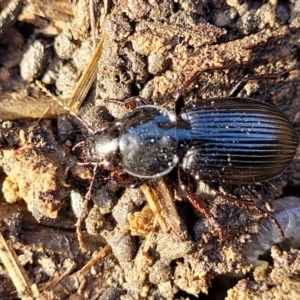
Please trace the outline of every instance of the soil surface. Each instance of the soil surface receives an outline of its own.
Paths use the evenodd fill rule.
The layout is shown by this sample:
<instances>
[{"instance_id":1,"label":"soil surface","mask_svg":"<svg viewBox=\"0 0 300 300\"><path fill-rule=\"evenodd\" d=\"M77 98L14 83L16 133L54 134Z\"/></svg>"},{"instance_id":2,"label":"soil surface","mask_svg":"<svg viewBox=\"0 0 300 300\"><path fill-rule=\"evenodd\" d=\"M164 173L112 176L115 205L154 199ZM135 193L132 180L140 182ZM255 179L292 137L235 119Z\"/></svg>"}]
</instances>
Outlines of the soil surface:
<instances>
[{"instance_id":1,"label":"soil surface","mask_svg":"<svg viewBox=\"0 0 300 300\"><path fill-rule=\"evenodd\" d=\"M174 111L174 94L184 87L183 94L187 105L201 99L227 96L236 83L246 77L292 71L275 80L253 80L248 82L238 96L257 99L274 105L286 115L298 132L300 124L300 69L293 69L300 66L300 1L191 0L67 1L2 1L0 5L0 116L1 121L0 144L0 159L2 192L0 202L0 260L0 299L255 299L296 299L300 291L300 251L276 245L263 257L254 262L246 258L246 249L267 216L257 206L266 210L273 200L287 196L300 196L300 170L299 151L287 169L277 177L267 182L243 185L197 181L193 183L197 195L206 205L215 222L207 219L189 204L184 193L180 190L176 170L165 177L148 181L135 188L136 180L120 170L111 173L99 166L95 179L92 166L81 164L85 157L74 146L88 137L88 126L96 130L105 123L120 118L128 109L106 99L120 100L139 95L151 103ZM54 100L56 94L64 104L68 102L100 39L105 33L105 38L94 82L78 114L89 126L84 125ZM22 285L21 280L3 261L11 253L26 283ZM204 73L189 85L185 85L195 72L210 68L220 69ZM251 202L257 205L243 205L229 197ZM89 185L94 179L93 186L88 197ZM219 191L219 198L214 195L214 190Z\"/></svg>"}]
</instances>

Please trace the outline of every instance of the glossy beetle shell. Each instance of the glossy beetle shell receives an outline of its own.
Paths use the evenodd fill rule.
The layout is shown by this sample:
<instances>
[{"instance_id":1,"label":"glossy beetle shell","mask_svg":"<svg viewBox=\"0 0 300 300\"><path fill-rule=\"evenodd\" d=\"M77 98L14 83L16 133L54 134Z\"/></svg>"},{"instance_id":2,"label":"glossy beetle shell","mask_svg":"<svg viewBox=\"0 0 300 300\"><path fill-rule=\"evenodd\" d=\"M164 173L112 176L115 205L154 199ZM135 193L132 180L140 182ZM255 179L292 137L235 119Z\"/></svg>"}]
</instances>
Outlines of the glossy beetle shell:
<instances>
[{"instance_id":1,"label":"glossy beetle shell","mask_svg":"<svg viewBox=\"0 0 300 300\"><path fill-rule=\"evenodd\" d=\"M178 125L175 117L165 109L157 106L148 105L135 108L126 114L120 121L120 134L119 138L120 152L122 159L124 170L137 177L148 178L162 176L170 172L179 162L178 149L178 142L180 138L178 136Z\"/></svg>"},{"instance_id":2,"label":"glossy beetle shell","mask_svg":"<svg viewBox=\"0 0 300 300\"><path fill-rule=\"evenodd\" d=\"M130 111L105 132L98 132L87 141L87 155L96 162L105 161L121 166L128 173L140 178L154 178L167 174L179 163L185 171L197 178L218 181L245 183L268 180L281 173L288 165L295 155L298 142L297 136L288 119L277 108L262 102L245 98L219 98L202 101L198 101L194 106L183 108L177 118L164 108L152 105L140 106Z\"/></svg>"},{"instance_id":3,"label":"glossy beetle shell","mask_svg":"<svg viewBox=\"0 0 300 300\"><path fill-rule=\"evenodd\" d=\"M274 107L265 103L251 99L243 98L219 98L199 102L191 108L184 109L180 115L190 126L189 132L191 137L188 153L184 156L182 164L184 170L188 173L200 178L221 181L245 183L263 181L274 177L283 172L295 155L298 142L298 139L293 127L283 113Z\"/></svg>"}]
</instances>

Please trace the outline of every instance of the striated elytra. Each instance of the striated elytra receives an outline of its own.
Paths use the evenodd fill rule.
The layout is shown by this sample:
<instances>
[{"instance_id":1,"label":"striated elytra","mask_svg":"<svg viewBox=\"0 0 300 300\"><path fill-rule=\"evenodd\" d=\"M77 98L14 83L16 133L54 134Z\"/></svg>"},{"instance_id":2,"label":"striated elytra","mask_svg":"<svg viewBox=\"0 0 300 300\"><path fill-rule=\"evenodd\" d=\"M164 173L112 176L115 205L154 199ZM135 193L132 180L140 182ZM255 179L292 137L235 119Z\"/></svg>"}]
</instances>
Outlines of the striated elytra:
<instances>
[{"instance_id":1,"label":"striated elytra","mask_svg":"<svg viewBox=\"0 0 300 300\"><path fill-rule=\"evenodd\" d=\"M183 108L177 117L164 108L152 105L140 106L128 112L117 122L112 123L103 130L98 131L85 142L85 152L92 162L103 164L111 169L121 167L128 173L140 178L153 178L162 176L170 172L176 166L180 164L184 171L198 179L207 179L219 182L230 182L245 183L265 181L278 175L285 170L295 155L298 143L298 139L293 127L287 118L280 110L266 103L246 98L229 97L197 101L194 105Z\"/></svg>"}]
</instances>

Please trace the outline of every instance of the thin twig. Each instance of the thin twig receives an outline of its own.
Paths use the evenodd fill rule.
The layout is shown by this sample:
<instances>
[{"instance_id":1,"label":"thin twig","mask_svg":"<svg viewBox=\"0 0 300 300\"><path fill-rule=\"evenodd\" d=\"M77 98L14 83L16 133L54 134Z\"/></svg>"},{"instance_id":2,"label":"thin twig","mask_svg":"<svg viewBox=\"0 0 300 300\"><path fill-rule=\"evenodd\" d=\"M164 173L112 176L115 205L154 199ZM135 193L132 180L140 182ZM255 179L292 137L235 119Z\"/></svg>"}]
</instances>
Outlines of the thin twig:
<instances>
[{"instance_id":1,"label":"thin twig","mask_svg":"<svg viewBox=\"0 0 300 300\"><path fill-rule=\"evenodd\" d=\"M16 253L10 243L6 241L2 234L0 232L0 259L7 271L20 297L25 300L29 300L39 297L39 292L37 286L34 284L32 284L25 270L20 264Z\"/></svg>"}]
</instances>

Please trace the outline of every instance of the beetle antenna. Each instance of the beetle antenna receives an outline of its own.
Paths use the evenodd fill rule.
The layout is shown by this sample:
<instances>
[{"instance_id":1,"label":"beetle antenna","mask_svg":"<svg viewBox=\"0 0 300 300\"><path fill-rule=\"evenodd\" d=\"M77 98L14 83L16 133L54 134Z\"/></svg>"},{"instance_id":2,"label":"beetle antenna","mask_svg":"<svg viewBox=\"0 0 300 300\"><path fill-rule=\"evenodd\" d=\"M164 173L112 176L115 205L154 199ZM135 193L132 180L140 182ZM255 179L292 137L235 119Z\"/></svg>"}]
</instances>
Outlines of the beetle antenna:
<instances>
[{"instance_id":1,"label":"beetle antenna","mask_svg":"<svg viewBox=\"0 0 300 300\"><path fill-rule=\"evenodd\" d=\"M203 74L206 73L213 72L218 70L222 70L234 67L235 66L239 66L241 65L236 63L236 62L232 62L222 66L216 66L211 67L201 70L196 71L189 80L187 80L184 84L175 94L175 101L177 101L183 95L185 91L191 84L193 82Z\"/></svg>"},{"instance_id":2,"label":"beetle antenna","mask_svg":"<svg viewBox=\"0 0 300 300\"><path fill-rule=\"evenodd\" d=\"M63 103L62 99L50 92L40 81L36 80L35 82L38 87L49 97L53 100L55 101L61 106L71 115L75 117L79 122L83 124L83 126L87 128L88 132L91 134L95 133L94 132L93 128L88 124L78 115L73 111L65 104Z\"/></svg>"}]
</instances>

